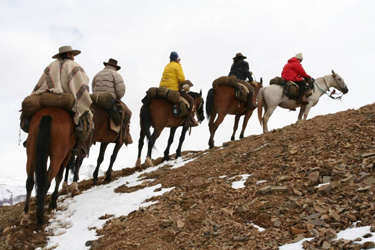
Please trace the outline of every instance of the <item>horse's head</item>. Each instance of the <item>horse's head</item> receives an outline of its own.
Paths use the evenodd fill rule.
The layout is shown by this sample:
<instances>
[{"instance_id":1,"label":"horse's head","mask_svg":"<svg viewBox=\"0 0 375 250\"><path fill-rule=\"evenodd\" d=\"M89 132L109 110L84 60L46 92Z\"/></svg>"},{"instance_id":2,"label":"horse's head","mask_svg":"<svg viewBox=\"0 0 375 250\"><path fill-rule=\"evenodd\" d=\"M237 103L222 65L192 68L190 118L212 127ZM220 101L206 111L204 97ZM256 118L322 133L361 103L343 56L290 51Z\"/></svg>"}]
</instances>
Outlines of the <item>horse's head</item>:
<instances>
[{"instance_id":1,"label":"horse's head","mask_svg":"<svg viewBox=\"0 0 375 250\"><path fill-rule=\"evenodd\" d=\"M344 94L348 93L348 88L346 84L345 83L344 79L332 70L332 79L333 77L332 87L333 87L339 90Z\"/></svg>"},{"instance_id":2,"label":"horse's head","mask_svg":"<svg viewBox=\"0 0 375 250\"><path fill-rule=\"evenodd\" d=\"M204 99L202 97L202 91L201 89L199 93L194 92L190 92L187 94L189 94L194 98L194 102L196 109L196 114L200 123L205 119L204 114Z\"/></svg>"},{"instance_id":3,"label":"horse's head","mask_svg":"<svg viewBox=\"0 0 375 250\"><path fill-rule=\"evenodd\" d=\"M250 83L255 89L254 97L252 97L256 99L258 95L259 91L263 86L262 83L263 83L262 76L260 79L260 82L254 81Z\"/></svg>"}]
</instances>

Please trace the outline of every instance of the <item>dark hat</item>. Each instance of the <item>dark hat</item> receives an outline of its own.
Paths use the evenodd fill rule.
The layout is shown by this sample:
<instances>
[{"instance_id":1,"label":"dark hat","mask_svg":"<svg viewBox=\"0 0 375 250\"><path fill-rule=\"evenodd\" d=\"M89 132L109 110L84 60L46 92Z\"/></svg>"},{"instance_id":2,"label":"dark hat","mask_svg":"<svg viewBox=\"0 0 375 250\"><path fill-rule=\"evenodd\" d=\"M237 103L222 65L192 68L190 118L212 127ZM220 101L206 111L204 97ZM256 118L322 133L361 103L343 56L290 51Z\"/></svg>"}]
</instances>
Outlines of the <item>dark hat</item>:
<instances>
[{"instance_id":1,"label":"dark hat","mask_svg":"<svg viewBox=\"0 0 375 250\"><path fill-rule=\"evenodd\" d=\"M51 58L54 58L55 59L59 57L60 54L67 53L73 53L75 57L76 56L82 52L78 50L73 50L71 46L63 46L59 48L59 53L58 53Z\"/></svg>"},{"instance_id":2,"label":"dark hat","mask_svg":"<svg viewBox=\"0 0 375 250\"><path fill-rule=\"evenodd\" d=\"M118 63L117 60L110 58L108 62L104 62L102 63L106 66L109 65L114 67L118 70L122 69L121 68L121 66L118 66L117 63Z\"/></svg>"},{"instance_id":3,"label":"dark hat","mask_svg":"<svg viewBox=\"0 0 375 250\"><path fill-rule=\"evenodd\" d=\"M237 58L241 58L245 59L248 57L242 55L244 54L241 53L237 53L235 57L233 59Z\"/></svg>"},{"instance_id":4,"label":"dark hat","mask_svg":"<svg viewBox=\"0 0 375 250\"><path fill-rule=\"evenodd\" d=\"M179 57L178 53L173 51L174 52L171 52L170 56L170 60L175 61L179 58Z\"/></svg>"}]
</instances>

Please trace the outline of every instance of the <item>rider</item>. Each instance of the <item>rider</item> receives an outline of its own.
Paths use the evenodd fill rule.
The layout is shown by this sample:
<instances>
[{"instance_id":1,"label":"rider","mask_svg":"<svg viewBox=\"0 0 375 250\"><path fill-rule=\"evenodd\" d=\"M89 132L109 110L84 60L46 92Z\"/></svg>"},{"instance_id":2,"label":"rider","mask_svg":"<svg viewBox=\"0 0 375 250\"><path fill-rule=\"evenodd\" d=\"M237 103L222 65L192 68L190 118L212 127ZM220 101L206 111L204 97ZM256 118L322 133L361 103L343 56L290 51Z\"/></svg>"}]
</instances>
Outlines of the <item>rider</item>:
<instances>
[{"instance_id":1,"label":"rider","mask_svg":"<svg viewBox=\"0 0 375 250\"><path fill-rule=\"evenodd\" d=\"M237 81L243 84L249 89L249 93L247 99L246 107L249 109L255 109L257 106L257 104L253 102L253 95L254 89L248 82L253 82L252 74L250 71L248 62L247 62L243 60L247 58L245 55L244 57L242 53L237 53L235 57L233 59L233 63L231 67L230 72L228 76L234 75L239 80ZM248 77L248 81L247 83L246 80Z\"/></svg>"},{"instance_id":2,"label":"rider","mask_svg":"<svg viewBox=\"0 0 375 250\"><path fill-rule=\"evenodd\" d=\"M56 60L49 64L45 69L34 89L31 95L36 95L47 91L58 94L65 93L71 93L74 98L74 105L72 109L74 114L73 121L76 126L75 129L77 133L83 133L83 124L82 120L86 120L81 116L87 112L86 118L92 120L92 114L90 110L90 106L92 102L89 93L89 79L82 67L78 63L74 61L74 57L82 52L78 50L73 50L71 46L63 46L59 48L59 52L51 58L56 59ZM73 150L73 154L77 153L79 147L77 137L77 143Z\"/></svg>"},{"instance_id":3,"label":"rider","mask_svg":"<svg viewBox=\"0 0 375 250\"><path fill-rule=\"evenodd\" d=\"M311 76L307 74L301 64L303 57L302 53L297 53L295 56L288 60L288 62L284 67L281 75L284 80L287 81L292 81L296 83L299 87L299 98L296 103L308 104L308 101L305 95L306 85L306 80L311 79Z\"/></svg>"},{"instance_id":4,"label":"rider","mask_svg":"<svg viewBox=\"0 0 375 250\"><path fill-rule=\"evenodd\" d=\"M117 60L110 58L107 62L103 62L105 68L96 74L93 79L92 83L92 87L93 93L101 92L110 93L114 99L118 100L120 106L119 108L125 111L125 120L124 127L127 128L129 124L132 113L125 103L121 102L120 100L125 94L126 87L123 80L122 76L117 72L122 68L118 64ZM126 133L125 143L128 144L133 143L129 132Z\"/></svg>"},{"instance_id":5,"label":"rider","mask_svg":"<svg viewBox=\"0 0 375 250\"><path fill-rule=\"evenodd\" d=\"M180 83L184 82L185 78L180 62L181 59L177 53L173 51L170 55L170 63L165 66L159 88L160 87L164 87L173 90L179 91L181 96L189 102L189 111L190 115L185 119L185 126L189 127L193 127L198 125L194 117L194 112L193 108L194 104L194 98L192 97L183 90L180 91Z\"/></svg>"}]
</instances>

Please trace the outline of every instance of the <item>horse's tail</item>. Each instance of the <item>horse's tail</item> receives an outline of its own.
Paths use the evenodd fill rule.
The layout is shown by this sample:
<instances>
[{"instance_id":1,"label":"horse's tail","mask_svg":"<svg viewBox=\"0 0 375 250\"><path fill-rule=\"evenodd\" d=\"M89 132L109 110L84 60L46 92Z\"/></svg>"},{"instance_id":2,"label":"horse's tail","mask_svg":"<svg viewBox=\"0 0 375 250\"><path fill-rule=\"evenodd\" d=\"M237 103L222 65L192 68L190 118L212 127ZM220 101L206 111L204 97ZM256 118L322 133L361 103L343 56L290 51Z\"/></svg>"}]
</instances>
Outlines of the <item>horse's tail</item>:
<instances>
[{"instance_id":1,"label":"horse's tail","mask_svg":"<svg viewBox=\"0 0 375 250\"><path fill-rule=\"evenodd\" d=\"M38 224L44 224L44 209L45 197L47 190L47 162L51 139L51 132L52 116L48 115L43 116L39 125L39 129L38 136L36 142L36 151L35 174L36 183L37 205L37 214Z\"/></svg>"},{"instance_id":2,"label":"horse's tail","mask_svg":"<svg viewBox=\"0 0 375 250\"><path fill-rule=\"evenodd\" d=\"M150 104L151 103L149 98L147 96L142 100L143 104L141 108L140 117L140 121L141 129L145 134L148 140L150 140L151 136L150 129L151 125L149 108Z\"/></svg>"},{"instance_id":3,"label":"horse's tail","mask_svg":"<svg viewBox=\"0 0 375 250\"><path fill-rule=\"evenodd\" d=\"M206 112L207 118L208 120L213 113L214 111L214 103L215 89L211 88L208 92L206 100L207 100L206 103Z\"/></svg>"},{"instance_id":4,"label":"horse's tail","mask_svg":"<svg viewBox=\"0 0 375 250\"><path fill-rule=\"evenodd\" d=\"M264 106L266 110L266 103L264 101L264 95L263 97L264 88L262 88L259 90L258 97L258 109L257 107L258 115L258 119L261 125L263 126L263 121L262 116L263 106Z\"/></svg>"}]
</instances>

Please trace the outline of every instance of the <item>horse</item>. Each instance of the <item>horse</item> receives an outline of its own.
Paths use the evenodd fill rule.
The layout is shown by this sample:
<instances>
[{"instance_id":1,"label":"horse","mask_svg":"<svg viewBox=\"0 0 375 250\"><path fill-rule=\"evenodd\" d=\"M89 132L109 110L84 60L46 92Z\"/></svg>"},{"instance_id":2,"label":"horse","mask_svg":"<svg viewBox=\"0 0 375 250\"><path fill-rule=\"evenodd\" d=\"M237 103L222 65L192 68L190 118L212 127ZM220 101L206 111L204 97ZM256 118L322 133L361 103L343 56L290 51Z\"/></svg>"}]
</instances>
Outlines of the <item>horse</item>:
<instances>
[{"instance_id":1,"label":"horse","mask_svg":"<svg viewBox=\"0 0 375 250\"><path fill-rule=\"evenodd\" d=\"M42 225L45 223L44 216L44 208L46 195L52 181L55 177L56 184L49 207L53 209L57 208L58 188L62 178L63 172L70 158L71 150L74 146L76 141L76 136L74 130L75 126L71 115L64 109L52 108L43 108L33 115L30 122L30 127L26 144L27 158L26 170L27 174L26 186L27 194L22 217L21 225L26 225L29 221L29 208L30 198L34 183L36 184L36 200L37 210L36 214L37 220L37 224ZM47 163L48 157L50 162L49 168L47 170ZM35 183L34 181L34 172L35 173Z\"/></svg>"},{"instance_id":2,"label":"horse","mask_svg":"<svg viewBox=\"0 0 375 250\"><path fill-rule=\"evenodd\" d=\"M138 143L138 157L136 163L136 168L141 168L141 153L144 143L145 136L147 136L148 142L148 150L146 160L146 166L153 166L151 158L152 150L157 139L165 127L170 127L170 133L167 147L164 152L164 159L165 161L170 159L169 154L170 147L173 141L176 130L179 126L183 126L181 134L178 147L176 151L176 158L181 157L181 151L182 145L185 139L185 135L189 127L184 126L183 125L186 117L174 117L172 112L173 104L166 99L156 98L150 99L146 97L140 111L140 137ZM200 123L205 119L203 110L204 102L202 95L202 90L200 93L192 92L187 93L194 98L195 113ZM151 136L150 129L151 125L154 129L154 130Z\"/></svg>"},{"instance_id":3,"label":"horse","mask_svg":"<svg viewBox=\"0 0 375 250\"><path fill-rule=\"evenodd\" d=\"M296 104L296 101L291 99L283 94L283 87L278 85L271 85L264 88L259 92L258 97L258 118L262 126L263 124L263 133L268 132L268 128L267 124L270 117L278 105L282 108L294 110L299 107L301 107L298 117L298 121L302 119L306 120L311 107L315 106L318 102L320 97L324 94L326 94L332 98L334 98L326 93L332 87L340 91L344 94L348 93L348 89L343 78L337 74L332 70L332 74L328 75L315 79L314 83L313 94L307 98L309 102L307 105ZM262 115L263 108L265 112L263 116Z\"/></svg>"},{"instance_id":4,"label":"horse","mask_svg":"<svg viewBox=\"0 0 375 250\"><path fill-rule=\"evenodd\" d=\"M84 150L80 152L76 158L72 157L69 162L68 166L74 166L73 170L74 174L73 182L71 186L72 194L75 195L79 193L77 181L79 180L79 169L82 164L84 158L89 154L89 150L91 146L97 142L100 142L100 152L97 161L97 165L93 174L93 179L95 183L98 179L98 173L100 166L104 159L104 155L107 147L109 143L116 143L111 157L110 164L106 173L105 181L107 182L111 180L111 174L113 165L117 157L119 151L123 145L123 141L118 137L123 133L118 133L110 129L109 118L107 111L96 104L92 103L90 108L93 110L94 116L93 118L94 126L92 133L83 144L83 148ZM68 190L68 180L69 168L67 168L65 175L63 186L63 190ZM129 132L128 127L127 128L127 132ZM129 123L126 120L125 123Z\"/></svg>"},{"instance_id":5,"label":"horse","mask_svg":"<svg viewBox=\"0 0 375 250\"><path fill-rule=\"evenodd\" d=\"M233 87L225 86L219 86L210 89L207 96L206 109L206 113L209 120L209 132L210 130L209 147L210 149L214 147L214 137L215 133L219 126L223 121L227 114L235 115L235 121L231 138L231 140L235 140L235 134L237 130L240 117L244 116L243 124L242 129L240 135L240 139L244 138L244 134L248 121L253 113L253 109L246 109L246 102L239 101L235 97L235 90ZM262 77L260 82L254 82L255 88L255 92L253 96L253 100L254 102L259 91L262 87Z\"/></svg>"}]
</instances>

